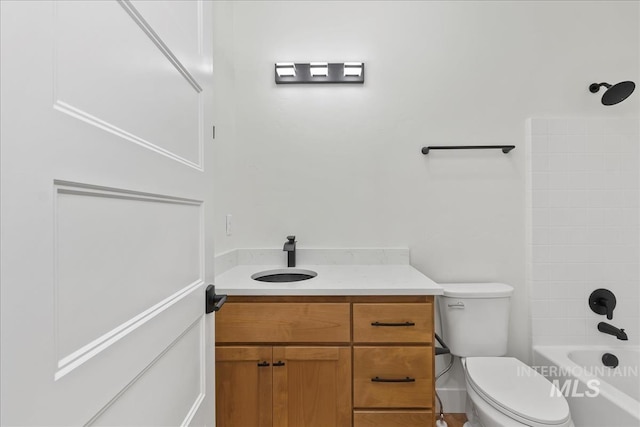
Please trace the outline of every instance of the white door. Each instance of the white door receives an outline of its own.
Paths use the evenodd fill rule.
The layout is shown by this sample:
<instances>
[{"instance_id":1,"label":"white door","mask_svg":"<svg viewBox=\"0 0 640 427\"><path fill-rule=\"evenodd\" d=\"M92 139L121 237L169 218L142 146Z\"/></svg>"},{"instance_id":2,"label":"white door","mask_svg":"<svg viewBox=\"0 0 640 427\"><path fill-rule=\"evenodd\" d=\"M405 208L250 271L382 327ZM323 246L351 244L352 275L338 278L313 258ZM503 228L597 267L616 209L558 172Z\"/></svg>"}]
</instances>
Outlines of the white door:
<instances>
[{"instance_id":1,"label":"white door","mask_svg":"<svg viewBox=\"0 0 640 427\"><path fill-rule=\"evenodd\" d=\"M214 425L214 416L212 345L213 316L204 316L204 288L213 278L211 259L211 118L212 100L211 3L197 1L1 1L1 424L4 425Z\"/></svg>"}]
</instances>

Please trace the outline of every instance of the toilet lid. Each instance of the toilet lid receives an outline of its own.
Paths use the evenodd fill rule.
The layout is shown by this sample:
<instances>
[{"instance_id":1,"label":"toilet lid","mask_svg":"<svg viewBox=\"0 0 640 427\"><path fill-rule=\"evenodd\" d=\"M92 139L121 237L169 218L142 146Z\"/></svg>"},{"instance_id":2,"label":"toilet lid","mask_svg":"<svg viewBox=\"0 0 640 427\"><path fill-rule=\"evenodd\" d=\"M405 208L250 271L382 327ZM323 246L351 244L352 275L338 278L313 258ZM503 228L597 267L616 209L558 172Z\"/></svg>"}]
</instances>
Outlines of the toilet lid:
<instances>
[{"instance_id":1,"label":"toilet lid","mask_svg":"<svg viewBox=\"0 0 640 427\"><path fill-rule=\"evenodd\" d=\"M560 424L568 420L570 416L569 407L564 397L557 392L552 394L552 383L537 372L517 359L508 357L468 357L466 361L467 376L475 390L487 398L487 402L502 412L507 412L528 420L544 424Z\"/></svg>"}]
</instances>

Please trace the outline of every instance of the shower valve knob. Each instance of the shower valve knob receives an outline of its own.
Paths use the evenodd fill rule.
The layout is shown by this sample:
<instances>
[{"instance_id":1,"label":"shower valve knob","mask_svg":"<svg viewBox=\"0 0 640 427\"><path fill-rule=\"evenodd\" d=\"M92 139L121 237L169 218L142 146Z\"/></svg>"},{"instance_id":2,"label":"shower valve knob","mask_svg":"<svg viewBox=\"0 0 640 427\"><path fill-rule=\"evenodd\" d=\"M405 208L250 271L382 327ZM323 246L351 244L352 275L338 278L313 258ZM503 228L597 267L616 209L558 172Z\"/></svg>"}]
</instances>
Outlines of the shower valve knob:
<instances>
[{"instance_id":1,"label":"shower valve knob","mask_svg":"<svg viewBox=\"0 0 640 427\"><path fill-rule=\"evenodd\" d=\"M616 305L616 300L615 296L612 292L607 289L600 288L592 292L589 298L589 305L592 311L598 314L602 315L606 315L608 320L612 320L613 316L613 311Z\"/></svg>"}]
</instances>

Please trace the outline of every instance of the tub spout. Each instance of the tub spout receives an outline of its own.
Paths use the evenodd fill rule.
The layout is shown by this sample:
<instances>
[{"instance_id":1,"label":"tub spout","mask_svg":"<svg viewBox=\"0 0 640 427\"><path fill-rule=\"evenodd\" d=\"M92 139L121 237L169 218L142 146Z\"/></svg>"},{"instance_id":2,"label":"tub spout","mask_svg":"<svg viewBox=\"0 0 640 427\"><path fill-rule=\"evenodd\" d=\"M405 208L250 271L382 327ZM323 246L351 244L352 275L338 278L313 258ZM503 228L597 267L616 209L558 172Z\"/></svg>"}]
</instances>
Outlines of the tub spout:
<instances>
[{"instance_id":1,"label":"tub spout","mask_svg":"<svg viewBox=\"0 0 640 427\"><path fill-rule=\"evenodd\" d=\"M599 331L607 334L615 336L618 340L628 340L627 334L624 331L624 329L619 329L609 324L604 322L600 322L597 327Z\"/></svg>"}]
</instances>

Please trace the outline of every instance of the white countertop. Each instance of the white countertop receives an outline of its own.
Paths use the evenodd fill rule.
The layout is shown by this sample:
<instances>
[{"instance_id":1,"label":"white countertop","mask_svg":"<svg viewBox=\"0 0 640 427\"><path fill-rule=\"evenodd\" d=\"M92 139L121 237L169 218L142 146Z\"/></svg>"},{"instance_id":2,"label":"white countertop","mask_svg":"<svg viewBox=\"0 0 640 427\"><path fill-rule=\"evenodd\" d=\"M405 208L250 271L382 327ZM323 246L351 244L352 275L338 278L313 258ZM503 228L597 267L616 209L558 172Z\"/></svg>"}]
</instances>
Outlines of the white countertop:
<instances>
[{"instance_id":1,"label":"white countertop","mask_svg":"<svg viewBox=\"0 0 640 427\"><path fill-rule=\"evenodd\" d=\"M409 265L315 265L299 264L296 269L311 270L317 272L317 277L302 281L287 283L276 283L262 282L251 279L252 275L261 271L283 269L283 265L238 265L228 270L216 277L216 293L234 296L353 296L379 295L383 296L396 295L443 295L443 288L414 268Z\"/></svg>"}]
</instances>

